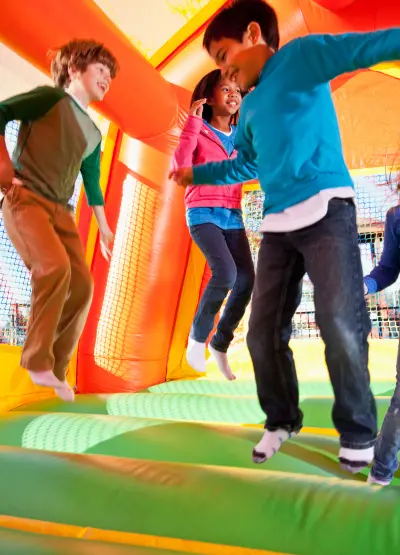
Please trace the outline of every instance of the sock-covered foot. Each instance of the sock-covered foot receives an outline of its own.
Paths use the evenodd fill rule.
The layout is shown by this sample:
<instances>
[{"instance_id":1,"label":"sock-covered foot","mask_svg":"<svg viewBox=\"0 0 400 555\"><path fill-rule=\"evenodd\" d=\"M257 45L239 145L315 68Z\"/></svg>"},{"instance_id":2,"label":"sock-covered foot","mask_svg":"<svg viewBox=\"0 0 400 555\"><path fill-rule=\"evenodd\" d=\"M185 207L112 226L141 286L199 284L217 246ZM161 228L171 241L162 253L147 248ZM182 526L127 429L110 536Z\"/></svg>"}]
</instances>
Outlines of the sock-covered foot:
<instances>
[{"instance_id":1,"label":"sock-covered foot","mask_svg":"<svg viewBox=\"0 0 400 555\"><path fill-rule=\"evenodd\" d=\"M231 381L236 379L236 377L233 373L230 367L227 355L226 353L218 351L209 344L209 350L212 355L217 363L218 367L220 371L227 380Z\"/></svg>"},{"instance_id":2,"label":"sock-covered foot","mask_svg":"<svg viewBox=\"0 0 400 555\"><path fill-rule=\"evenodd\" d=\"M375 478L372 473L371 471L370 474L368 476L367 483L373 485L386 486L390 485L390 480L386 480Z\"/></svg>"},{"instance_id":3,"label":"sock-covered foot","mask_svg":"<svg viewBox=\"0 0 400 555\"><path fill-rule=\"evenodd\" d=\"M206 371L206 344L198 342L191 338L189 338L188 347L187 346L186 357L187 361L194 370L198 372L205 373Z\"/></svg>"},{"instance_id":4,"label":"sock-covered foot","mask_svg":"<svg viewBox=\"0 0 400 555\"><path fill-rule=\"evenodd\" d=\"M33 382L34 383L39 386L53 388L56 394L63 400L67 402L73 402L75 398L74 391L66 381L61 381L54 375L53 371L49 370L41 371L28 371L30 376Z\"/></svg>"},{"instance_id":5,"label":"sock-covered foot","mask_svg":"<svg viewBox=\"0 0 400 555\"><path fill-rule=\"evenodd\" d=\"M363 449L353 449L341 447L339 453L339 461L341 468L353 474L357 473L366 467L372 462L374 455L374 447Z\"/></svg>"},{"instance_id":6,"label":"sock-covered foot","mask_svg":"<svg viewBox=\"0 0 400 555\"><path fill-rule=\"evenodd\" d=\"M252 457L254 463L260 464L271 458L280 448L283 442L298 434L295 432L290 433L283 429L277 429L279 430L272 431L266 430L260 442L254 447Z\"/></svg>"}]
</instances>

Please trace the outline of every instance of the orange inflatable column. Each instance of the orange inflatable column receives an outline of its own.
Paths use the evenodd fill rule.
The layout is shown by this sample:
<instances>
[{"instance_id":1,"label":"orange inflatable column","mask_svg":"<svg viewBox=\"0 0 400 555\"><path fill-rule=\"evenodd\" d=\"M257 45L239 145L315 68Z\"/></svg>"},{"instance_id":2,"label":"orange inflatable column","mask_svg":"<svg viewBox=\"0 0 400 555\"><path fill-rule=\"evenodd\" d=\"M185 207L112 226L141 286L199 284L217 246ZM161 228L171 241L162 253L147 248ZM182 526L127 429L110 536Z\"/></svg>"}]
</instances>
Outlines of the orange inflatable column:
<instances>
[{"instance_id":1,"label":"orange inflatable column","mask_svg":"<svg viewBox=\"0 0 400 555\"><path fill-rule=\"evenodd\" d=\"M80 344L78 362L78 388L80 392L136 391L165 380L170 346L190 248L190 237L186 227L183 197L184 191L166 177L171 165L171 155L177 143L178 128L155 139L156 148L124 136L120 147L115 156L106 197L106 206L116 236L113 255L110 266L102 258L97 244L92 269L95 280L95 299Z\"/></svg>"}]
</instances>

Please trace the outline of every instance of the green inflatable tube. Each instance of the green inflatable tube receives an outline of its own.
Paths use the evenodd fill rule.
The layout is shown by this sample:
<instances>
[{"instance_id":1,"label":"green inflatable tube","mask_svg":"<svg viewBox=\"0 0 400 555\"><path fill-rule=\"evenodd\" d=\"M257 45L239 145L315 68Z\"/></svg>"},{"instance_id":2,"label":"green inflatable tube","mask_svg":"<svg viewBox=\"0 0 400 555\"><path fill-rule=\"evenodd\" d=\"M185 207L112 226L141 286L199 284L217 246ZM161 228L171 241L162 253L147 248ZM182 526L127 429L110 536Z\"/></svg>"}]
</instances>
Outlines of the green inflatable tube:
<instances>
[{"instance_id":1,"label":"green inflatable tube","mask_svg":"<svg viewBox=\"0 0 400 555\"><path fill-rule=\"evenodd\" d=\"M400 488L377 489L352 480L314 477L288 473L201 466L83 455L61 455L2 447L0 451L0 491L0 514L82 526L201 541L210 543L263 549L293 555L374 555L378 554L397 555L400 548L399 523L400 515Z\"/></svg>"},{"instance_id":2,"label":"green inflatable tube","mask_svg":"<svg viewBox=\"0 0 400 555\"><path fill-rule=\"evenodd\" d=\"M262 425L264 421L264 415L255 396L243 396L231 397L224 395L177 393L138 393L136 394L112 394L107 398L88 395L77 396L76 402L72 404L63 402L57 399L48 400L22 407L19 411L40 412L71 412L91 414L109 414L113 416L175 420L180 421L195 421L213 423L248 424ZM305 416L304 427L333 428L331 417L333 398L304 398L300 404ZM390 397L377 398L379 422L382 422L389 405Z\"/></svg>"},{"instance_id":3,"label":"green inflatable tube","mask_svg":"<svg viewBox=\"0 0 400 555\"><path fill-rule=\"evenodd\" d=\"M338 442L336 438L302 434L284 445L279 453L263 465L255 466L251 459L252 448L259 440L262 430L242 427L210 425L147 419L141 419L81 414L45 414L15 413L0 419L0 445L56 452L94 454L177 463L254 469L331 477L349 477L337 464Z\"/></svg>"}]
</instances>

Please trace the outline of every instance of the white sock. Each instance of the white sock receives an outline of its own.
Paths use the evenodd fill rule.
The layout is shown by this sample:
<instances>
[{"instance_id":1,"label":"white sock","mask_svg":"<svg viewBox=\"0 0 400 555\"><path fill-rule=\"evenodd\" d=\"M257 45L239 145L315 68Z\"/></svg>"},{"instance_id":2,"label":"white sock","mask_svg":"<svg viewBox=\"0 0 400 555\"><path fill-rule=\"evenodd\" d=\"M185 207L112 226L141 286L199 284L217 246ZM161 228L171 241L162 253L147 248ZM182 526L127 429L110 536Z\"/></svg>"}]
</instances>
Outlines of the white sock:
<instances>
[{"instance_id":1,"label":"white sock","mask_svg":"<svg viewBox=\"0 0 400 555\"><path fill-rule=\"evenodd\" d=\"M266 430L262 438L258 444L254 447L253 452L253 462L258 463L262 463L271 458L280 448L283 442L289 439L298 433L294 432L290 433L283 429L278 429L274 431Z\"/></svg>"},{"instance_id":2,"label":"white sock","mask_svg":"<svg viewBox=\"0 0 400 555\"><path fill-rule=\"evenodd\" d=\"M353 449L349 448L341 447L339 453L339 461L342 468L352 473L356 473L369 465L373 461L374 453L374 447L370 447L365 449Z\"/></svg>"},{"instance_id":3,"label":"white sock","mask_svg":"<svg viewBox=\"0 0 400 555\"><path fill-rule=\"evenodd\" d=\"M198 372L205 373L206 371L206 343L201 343L189 337L188 348L187 346L186 357L187 361L194 370Z\"/></svg>"},{"instance_id":4,"label":"white sock","mask_svg":"<svg viewBox=\"0 0 400 555\"><path fill-rule=\"evenodd\" d=\"M217 363L218 367L220 371L224 376L227 380L231 381L236 379L236 377L233 373L230 367L227 355L226 353L218 351L209 344L209 350L212 355Z\"/></svg>"},{"instance_id":5,"label":"white sock","mask_svg":"<svg viewBox=\"0 0 400 555\"><path fill-rule=\"evenodd\" d=\"M369 484L382 486L386 486L390 485L390 480L376 479L371 472L368 476L367 483Z\"/></svg>"}]
</instances>

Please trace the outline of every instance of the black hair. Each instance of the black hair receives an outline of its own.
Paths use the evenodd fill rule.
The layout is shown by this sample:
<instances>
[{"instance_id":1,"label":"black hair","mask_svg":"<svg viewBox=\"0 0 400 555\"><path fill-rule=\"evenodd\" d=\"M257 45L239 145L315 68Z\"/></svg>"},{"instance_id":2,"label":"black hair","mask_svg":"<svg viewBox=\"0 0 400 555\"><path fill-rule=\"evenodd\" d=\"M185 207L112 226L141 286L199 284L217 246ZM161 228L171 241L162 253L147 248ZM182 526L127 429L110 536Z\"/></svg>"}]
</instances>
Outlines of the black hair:
<instances>
[{"instance_id":1,"label":"black hair","mask_svg":"<svg viewBox=\"0 0 400 555\"><path fill-rule=\"evenodd\" d=\"M229 6L219 12L209 24L205 32L203 40L203 47L209 51L211 43L226 38L234 39L239 42L243 42L243 36L248 26L251 22L255 22L259 24L263 38L267 45L275 50L279 48L280 39L277 16L275 10L267 3L263 0L233 0Z\"/></svg>"},{"instance_id":2,"label":"black hair","mask_svg":"<svg viewBox=\"0 0 400 555\"><path fill-rule=\"evenodd\" d=\"M217 86L219 86L222 76L221 71L217 69L210 72L203 77L196 86L193 92L191 100L191 105L196 101L204 98L209 99L212 97ZM212 107L209 103L203 105L203 119L210 123L213 115ZM232 116L230 124L236 125L238 117L238 112Z\"/></svg>"}]
</instances>

